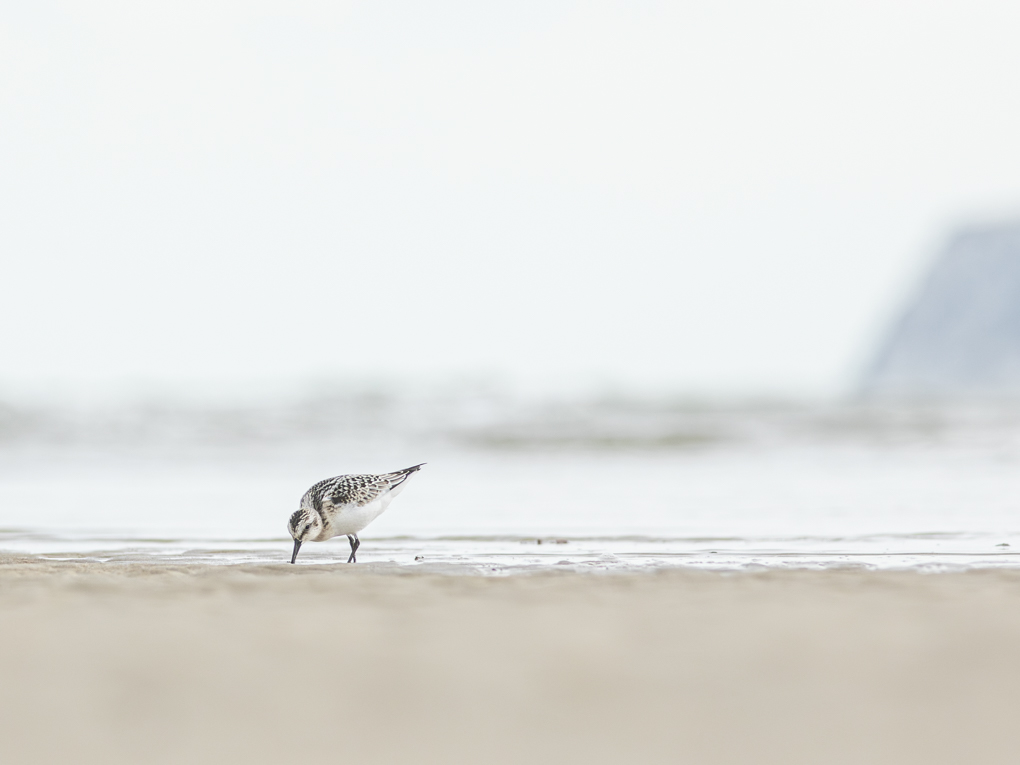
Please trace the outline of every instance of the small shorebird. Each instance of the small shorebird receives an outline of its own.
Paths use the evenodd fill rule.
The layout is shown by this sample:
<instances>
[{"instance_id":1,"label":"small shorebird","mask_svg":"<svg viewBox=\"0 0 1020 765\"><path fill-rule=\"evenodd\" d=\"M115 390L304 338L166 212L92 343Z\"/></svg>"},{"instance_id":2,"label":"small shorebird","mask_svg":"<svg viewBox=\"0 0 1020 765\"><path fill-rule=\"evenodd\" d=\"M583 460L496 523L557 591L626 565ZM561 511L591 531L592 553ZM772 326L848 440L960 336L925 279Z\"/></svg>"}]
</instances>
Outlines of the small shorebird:
<instances>
[{"instance_id":1,"label":"small shorebird","mask_svg":"<svg viewBox=\"0 0 1020 765\"><path fill-rule=\"evenodd\" d=\"M312 486L301 498L299 509L292 514L288 523L288 529L294 541L291 563L295 563L299 549L305 541L324 541L339 535L347 535L352 549L347 563L356 562L356 552L360 544L357 534L382 513L403 487L408 478L426 463L422 463L406 469L380 475L343 475L323 480Z\"/></svg>"}]
</instances>

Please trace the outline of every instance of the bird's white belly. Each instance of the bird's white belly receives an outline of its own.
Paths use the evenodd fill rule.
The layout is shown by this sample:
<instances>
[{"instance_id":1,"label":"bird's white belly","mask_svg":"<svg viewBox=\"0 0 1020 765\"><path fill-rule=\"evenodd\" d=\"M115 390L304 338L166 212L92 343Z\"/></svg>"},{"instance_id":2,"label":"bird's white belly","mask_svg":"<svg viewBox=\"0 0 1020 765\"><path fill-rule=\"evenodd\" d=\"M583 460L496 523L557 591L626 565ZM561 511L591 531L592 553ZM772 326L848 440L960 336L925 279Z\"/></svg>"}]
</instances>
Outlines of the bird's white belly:
<instances>
[{"instance_id":1,"label":"bird's white belly","mask_svg":"<svg viewBox=\"0 0 1020 765\"><path fill-rule=\"evenodd\" d=\"M317 542L340 535L356 534L366 527L384 511L392 499L392 492L388 494L362 506L352 504L341 506L332 514L328 525L324 530L324 534L319 537Z\"/></svg>"}]
</instances>

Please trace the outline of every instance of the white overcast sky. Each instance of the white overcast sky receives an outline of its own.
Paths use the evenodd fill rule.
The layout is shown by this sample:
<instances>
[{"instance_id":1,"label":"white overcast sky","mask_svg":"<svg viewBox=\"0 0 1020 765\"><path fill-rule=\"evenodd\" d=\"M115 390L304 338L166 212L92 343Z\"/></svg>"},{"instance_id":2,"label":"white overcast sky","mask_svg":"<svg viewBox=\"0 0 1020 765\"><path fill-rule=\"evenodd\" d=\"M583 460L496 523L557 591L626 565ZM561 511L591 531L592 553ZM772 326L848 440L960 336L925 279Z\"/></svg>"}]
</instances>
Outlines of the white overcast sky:
<instances>
[{"instance_id":1,"label":"white overcast sky","mask_svg":"<svg viewBox=\"0 0 1020 765\"><path fill-rule=\"evenodd\" d=\"M204 383L489 377L540 391L600 385L703 393L838 392L846 387L942 236L962 221L1020 214L1020 4L974 0L807 2L712 0L701 2L228 2L221 0L40 2L0 4L0 391L39 384Z\"/></svg>"}]
</instances>

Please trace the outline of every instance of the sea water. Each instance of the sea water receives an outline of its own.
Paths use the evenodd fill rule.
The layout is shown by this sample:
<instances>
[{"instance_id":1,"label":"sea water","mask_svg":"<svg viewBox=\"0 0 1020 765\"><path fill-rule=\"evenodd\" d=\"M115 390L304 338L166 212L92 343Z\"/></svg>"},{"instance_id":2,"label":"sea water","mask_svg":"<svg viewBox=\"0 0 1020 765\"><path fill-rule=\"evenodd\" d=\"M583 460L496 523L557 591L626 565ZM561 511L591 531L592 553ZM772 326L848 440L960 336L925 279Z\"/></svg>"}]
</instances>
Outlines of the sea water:
<instances>
[{"instance_id":1,"label":"sea water","mask_svg":"<svg viewBox=\"0 0 1020 765\"><path fill-rule=\"evenodd\" d=\"M607 571L676 566L727 569L852 566L933 569L1020 565L1020 404L1000 401L942 403L766 402L732 404L630 399L539 402L480 395L436 397L348 395L250 407L150 404L99 408L7 407L0 418L0 550L21 555L123 562L139 560L215 564L286 563L292 548L284 526L304 490L321 478L350 472L381 472L427 462L387 512L363 532L358 562L370 567L494 573L548 569ZM345 561L349 548L344 538L304 546L299 560L304 566Z\"/></svg>"}]
</instances>

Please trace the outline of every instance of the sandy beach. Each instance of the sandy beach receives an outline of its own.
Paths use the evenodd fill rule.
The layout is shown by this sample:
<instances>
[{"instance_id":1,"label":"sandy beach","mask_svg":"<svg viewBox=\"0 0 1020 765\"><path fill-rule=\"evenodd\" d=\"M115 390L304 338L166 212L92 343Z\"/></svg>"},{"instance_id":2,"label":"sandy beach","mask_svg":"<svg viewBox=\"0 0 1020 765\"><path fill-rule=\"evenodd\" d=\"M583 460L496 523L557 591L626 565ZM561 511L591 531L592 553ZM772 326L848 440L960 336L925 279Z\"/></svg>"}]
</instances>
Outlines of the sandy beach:
<instances>
[{"instance_id":1,"label":"sandy beach","mask_svg":"<svg viewBox=\"0 0 1020 765\"><path fill-rule=\"evenodd\" d=\"M398 567L322 566L189 567L53 562L7 556L0 566L0 678L0 746L8 763L265 763L327 761L446 763L905 763L1016 762L1013 728L1020 690L1020 570L933 574L854 571L798 571L725 574L687 571L602 575L568 573L502 577L402 573Z\"/></svg>"}]
</instances>

